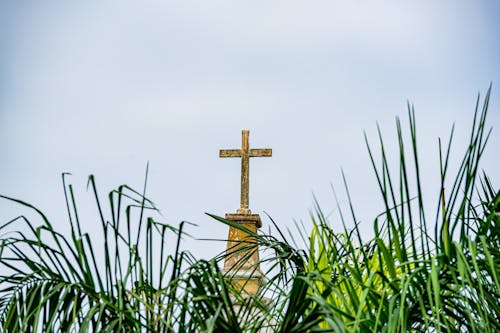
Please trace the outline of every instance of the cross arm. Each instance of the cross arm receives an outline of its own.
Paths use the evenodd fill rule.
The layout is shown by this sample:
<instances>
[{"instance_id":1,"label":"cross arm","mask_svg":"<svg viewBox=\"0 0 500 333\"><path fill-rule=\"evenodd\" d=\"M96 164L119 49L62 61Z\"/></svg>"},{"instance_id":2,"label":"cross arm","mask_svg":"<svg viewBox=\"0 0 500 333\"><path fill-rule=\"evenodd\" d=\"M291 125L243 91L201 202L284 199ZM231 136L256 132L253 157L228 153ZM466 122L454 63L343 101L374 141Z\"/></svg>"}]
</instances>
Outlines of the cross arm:
<instances>
[{"instance_id":1,"label":"cross arm","mask_svg":"<svg viewBox=\"0 0 500 333\"><path fill-rule=\"evenodd\" d=\"M272 156L272 149L267 148L265 149L250 149L250 157L268 157Z\"/></svg>"},{"instance_id":2,"label":"cross arm","mask_svg":"<svg viewBox=\"0 0 500 333\"><path fill-rule=\"evenodd\" d=\"M220 150L219 158L220 157L222 158L227 157L241 157L241 150L239 149L226 149L224 150Z\"/></svg>"}]
</instances>

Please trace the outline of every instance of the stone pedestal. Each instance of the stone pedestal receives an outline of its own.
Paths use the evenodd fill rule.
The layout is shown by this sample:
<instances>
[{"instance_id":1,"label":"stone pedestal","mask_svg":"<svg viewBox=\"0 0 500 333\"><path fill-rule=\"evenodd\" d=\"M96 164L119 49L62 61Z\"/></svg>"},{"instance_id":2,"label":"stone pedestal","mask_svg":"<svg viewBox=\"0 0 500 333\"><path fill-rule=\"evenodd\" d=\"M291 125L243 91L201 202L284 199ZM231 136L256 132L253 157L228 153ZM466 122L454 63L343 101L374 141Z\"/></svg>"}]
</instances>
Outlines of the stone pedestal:
<instances>
[{"instance_id":1,"label":"stone pedestal","mask_svg":"<svg viewBox=\"0 0 500 333\"><path fill-rule=\"evenodd\" d=\"M255 238L247 232L233 227L229 227L228 241L226 251L226 257L224 263L224 270L227 276L232 282L235 287L245 294L254 295L258 292L263 280L263 275L260 269L259 260L259 253ZM259 214L226 214L225 218L241 225L250 231L256 233L258 228L262 226L261 220Z\"/></svg>"}]
</instances>

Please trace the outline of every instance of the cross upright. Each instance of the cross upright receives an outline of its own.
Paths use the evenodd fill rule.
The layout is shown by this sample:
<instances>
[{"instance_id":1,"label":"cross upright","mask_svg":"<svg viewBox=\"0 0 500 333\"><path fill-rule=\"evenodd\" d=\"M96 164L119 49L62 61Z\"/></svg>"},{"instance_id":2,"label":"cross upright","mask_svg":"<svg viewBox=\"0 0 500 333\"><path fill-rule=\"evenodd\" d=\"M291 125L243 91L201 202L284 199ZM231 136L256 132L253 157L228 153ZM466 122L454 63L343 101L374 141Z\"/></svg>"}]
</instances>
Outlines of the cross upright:
<instances>
[{"instance_id":1,"label":"cross upright","mask_svg":"<svg viewBox=\"0 0 500 333\"><path fill-rule=\"evenodd\" d=\"M268 157L272 156L272 149L267 148L263 149L249 149L249 130L242 130L242 149L231 149L221 150L219 155L221 158L230 157L241 157L241 188L240 207L237 211L238 214L243 214L247 215L251 214L249 207L249 157Z\"/></svg>"}]
</instances>

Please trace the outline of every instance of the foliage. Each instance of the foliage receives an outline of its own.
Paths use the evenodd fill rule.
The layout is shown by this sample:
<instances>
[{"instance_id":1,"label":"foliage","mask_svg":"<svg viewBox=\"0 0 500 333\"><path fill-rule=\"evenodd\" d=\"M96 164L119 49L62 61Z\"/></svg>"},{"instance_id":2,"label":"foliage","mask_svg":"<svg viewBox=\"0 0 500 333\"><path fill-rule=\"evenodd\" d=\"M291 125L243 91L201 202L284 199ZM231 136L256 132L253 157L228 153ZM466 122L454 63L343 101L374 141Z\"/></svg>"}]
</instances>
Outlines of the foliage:
<instances>
[{"instance_id":1,"label":"foliage","mask_svg":"<svg viewBox=\"0 0 500 333\"><path fill-rule=\"evenodd\" d=\"M448 193L444 190L447 179L451 137L445 154L440 154L441 178L438 213L432 224L426 216L420 176L414 111L409 107L410 139L410 152L406 150L400 120L396 121L399 150L399 167L397 179L391 175L384 142L379 131L381 157L378 163L367 140L367 146L386 210L374 220L374 238L365 242L360 232L352 204L350 208L354 226L352 230L347 229L344 214L339 214L345 230L339 234L332 230L318 205L312 218L314 225L309 238L309 250L305 257L307 276L312 283L309 293L323 308L323 322L318 326L335 331L362 332L403 332L407 331L426 332L495 332L500 330L500 253L500 192L496 190L486 176L479 178L479 162L489 135L484 132L490 91L488 91L481 111L478 99L469 146ZM474 192L479 179L480 183L477 203ZM410 187L412 180L416 187L413 191Z\"/></svg>"},{"instance_id":2,"label":"foliage","mask_svg":"<svg viewBox=\"0 0 500 333\"><path fill-rule=\"evenodd\" d=\"M395 177L391 170L386 147L379 129L380 159L376 158L373 147L366 143L385 208L373 221L374 237L367 240L361 233L352 203L349 207L350 222L338 205L343 232L335 232L316 201L310 231L298 228L305 245L298 245L290 233L287 237L270 217L277 235L248 232L252 238L242 250L258 246L263 251L266 283L256 296L241 296L218 266L225 254L208 261L198 260L181 247L186 223L180 223L179 228L160 222L161 215L153 203L146 198L146 184L140 193L123 184L107 196L108 209L104 209L93 176L89 176L89 187L95 198L103 238L93 237L82 229L87 224L80 219L72 184L66 184L67 175L62 175L71 234L65 235L56 230L40 210L23 201L5 196L0 197L34 210L42 221L39 226L23 215L0 226L0 326L4 332L137 332L406 332L495 332L500 330L500 194L485 174L480 174L479 163L489 135L485 126L490 89L480 110L478 99L468 148L454 178L449 181L451 137L445 150L439 142L440 173L439 206L434 219L430 219L425 208L417 146L415 111L409 106L409 149L405 139L400 121L396 120L399 166ZM243 226L213 215L215 220L237 228ZM346 192L350 196L345 176Z\"/></svg>"}]
</instances>

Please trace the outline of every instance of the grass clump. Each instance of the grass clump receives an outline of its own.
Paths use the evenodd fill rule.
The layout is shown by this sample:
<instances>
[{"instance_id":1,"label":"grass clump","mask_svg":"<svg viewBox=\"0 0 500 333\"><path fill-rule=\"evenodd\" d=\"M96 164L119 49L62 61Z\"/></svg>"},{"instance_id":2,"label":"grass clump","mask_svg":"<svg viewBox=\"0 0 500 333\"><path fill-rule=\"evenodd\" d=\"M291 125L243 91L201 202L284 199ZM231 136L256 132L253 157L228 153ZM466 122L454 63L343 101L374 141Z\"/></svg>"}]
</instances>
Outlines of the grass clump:
<instances>
[{"instance_id":1,"label":"grass clump","mask_svg":"<svg viewBox=\"0 0 500 333\"><path fill-rule=\"evenodd\" d=\"M86 233L80 220L73 188L63 175L70 234L64 235L57 231L41 211L27 203L17 199L0 196L35 211L42 221L38 225L22 216L0 225L0 328L8 332L280 332L500 332L500 192L480 170L479 165L489 134L485 125L491 86L481 107L478 97L469 144L455 175L449 176L451 137L446 147L439 142L440 178L438 208L431 219L425 206L420 173L415 112L409 107L409 145L405 141L400 120L396 120L399 165L396 173L391 173L386 147L379 129L379 158L367 139L367 147L384 206L384 211L373 220L374 237L367 238L361 235L352 202L347 215L339 208L342 231L336 233L316 202L312 216L312 228L300 231L304 244L298 245L274 224L277 236L252 232L248 247L258 246L267 254L263 260L267 282L258 295L244 298L235 291L218 265L223 255L211 260L198 260L181 247L185 222L176 227L161 222L159 211L146 196L146 187L140 192L123 185L107 194L105 210L93 176L89 177L89 187L95 198L103 238L98 240ZM233 222L214 216L217 221L241 228Z\"/></svg>"}]
</instances>

